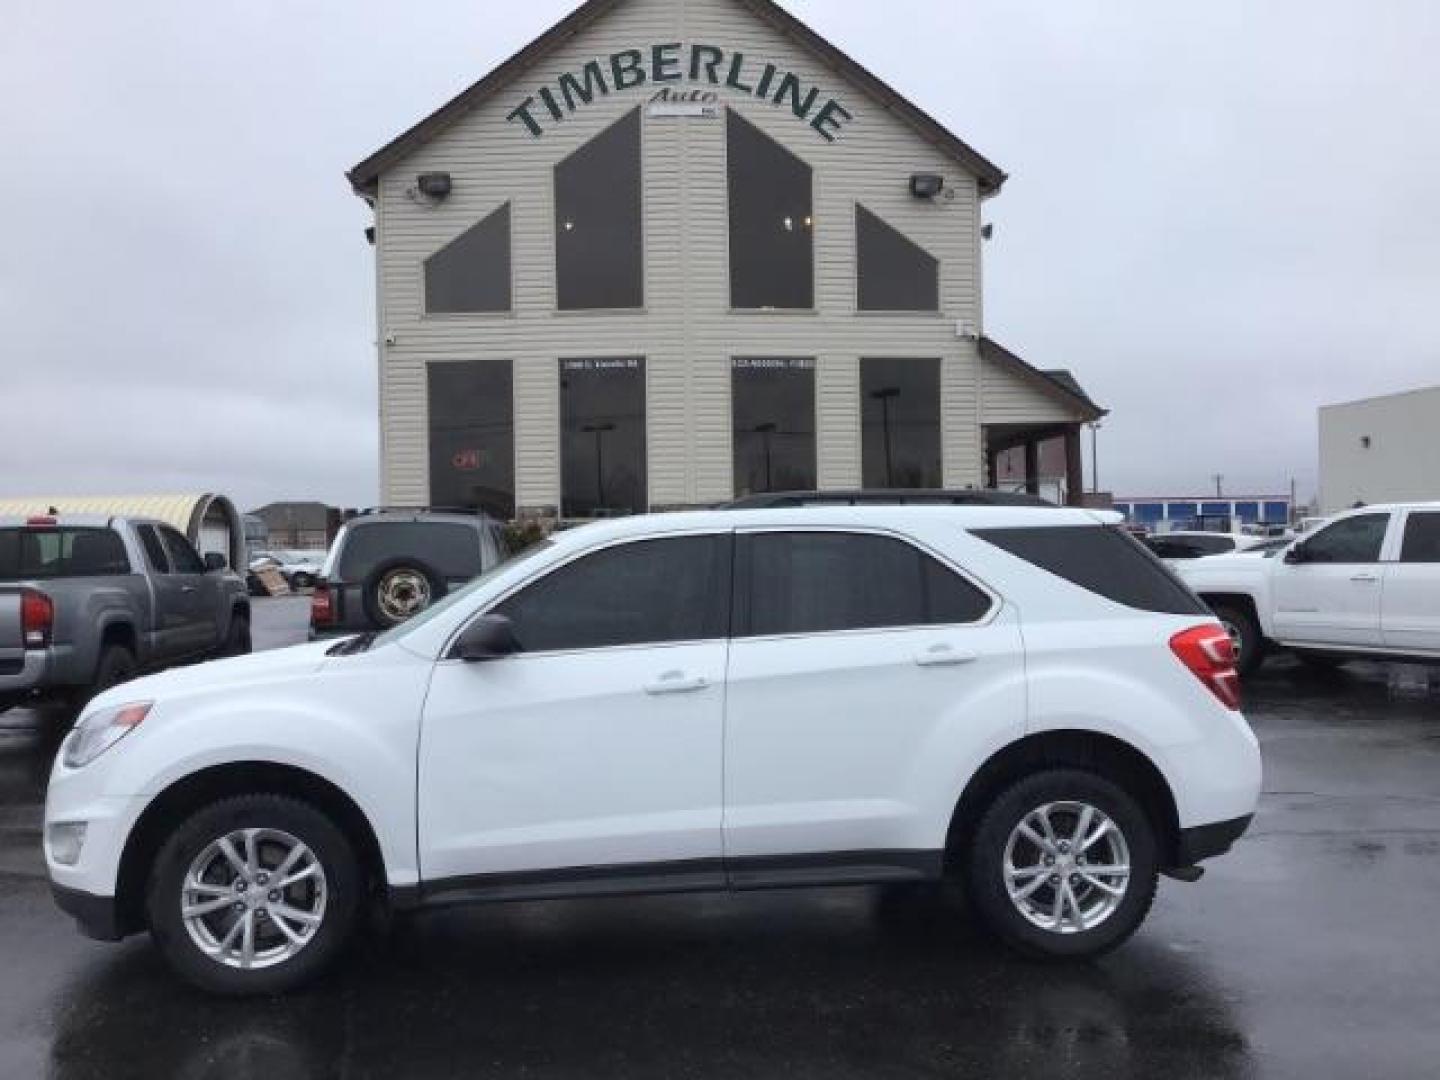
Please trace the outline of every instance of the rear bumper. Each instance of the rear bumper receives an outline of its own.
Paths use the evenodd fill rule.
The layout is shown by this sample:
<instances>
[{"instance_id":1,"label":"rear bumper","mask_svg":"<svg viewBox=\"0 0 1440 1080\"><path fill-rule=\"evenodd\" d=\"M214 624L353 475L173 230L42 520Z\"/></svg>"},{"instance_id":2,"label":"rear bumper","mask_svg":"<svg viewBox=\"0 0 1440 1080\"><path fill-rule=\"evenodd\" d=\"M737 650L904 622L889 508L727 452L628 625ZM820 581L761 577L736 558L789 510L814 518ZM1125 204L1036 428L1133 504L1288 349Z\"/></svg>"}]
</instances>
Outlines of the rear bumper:
<instances>
[{"instance_id":1,"label":"rear bumper","mask_svg":"<svg viewBox=\"0 0 1440 1080\"><path fill-rule=\"evenodd\" d=\"M97 895L52 883L52 893L56 903L61 909L74 918L80 931L86 936L99 941L120 941L124 935L121 930L118 909L115 897Z\"/></svg>"},{"instance_id":2,"label":"rear bumper","mask_svg":"<svg viewBox=\"0 0 1440 1080\"><path fill-rule=\"evenodd\" d=\"M1203 860L1218 856L1228 852L1232 845L1248 828L1253 818L1253 813L1241 817L1180 830L1177 841L1175 865L1179 867L1192 866Z\"/></svg>"}]
</instances>

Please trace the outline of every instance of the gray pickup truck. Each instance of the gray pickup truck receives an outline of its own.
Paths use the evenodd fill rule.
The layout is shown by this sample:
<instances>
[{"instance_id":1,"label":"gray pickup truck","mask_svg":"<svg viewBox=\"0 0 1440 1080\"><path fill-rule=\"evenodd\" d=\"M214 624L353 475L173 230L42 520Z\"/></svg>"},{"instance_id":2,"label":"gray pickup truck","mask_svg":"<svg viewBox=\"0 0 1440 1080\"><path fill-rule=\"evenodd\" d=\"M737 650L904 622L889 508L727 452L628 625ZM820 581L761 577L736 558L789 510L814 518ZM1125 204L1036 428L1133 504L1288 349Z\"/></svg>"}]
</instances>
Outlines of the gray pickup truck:
<instances>
[{"instance_id":1,"label":"gray pickup truck","mask_svg":"<svg viewBox=\"0 0 1440 1080\"><path fill-rule=\"evenodd\" d=\"M202 558L184 535L163 521L97 516L65 515L24 518L0 517L0 711L30 699L55 698L75 703L144 671L211 656L240 654L250 650L250 604L243 579L227 569L224 557L213 553Z\"/></svg>"}]
</instances>

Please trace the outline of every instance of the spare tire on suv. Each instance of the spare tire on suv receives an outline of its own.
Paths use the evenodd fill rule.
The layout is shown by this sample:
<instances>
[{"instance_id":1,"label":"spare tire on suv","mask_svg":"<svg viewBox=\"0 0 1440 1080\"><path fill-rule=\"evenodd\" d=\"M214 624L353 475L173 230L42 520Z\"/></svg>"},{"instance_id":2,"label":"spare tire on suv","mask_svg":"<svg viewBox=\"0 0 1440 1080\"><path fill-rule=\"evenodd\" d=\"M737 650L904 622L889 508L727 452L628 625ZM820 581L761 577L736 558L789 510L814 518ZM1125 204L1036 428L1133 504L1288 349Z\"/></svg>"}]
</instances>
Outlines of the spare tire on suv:
<instances>
[{"instance_id":1,"label":"spare tire on suv","mask_svg":"<svg viewBox=\"0 0 1440 1080\"><path fill-rule=\"evenodd\" d=\"M387 628L399 625L423 611L446 593L445 580L423 561L410 557L400 557L381 563L370 573L363 587L363 600L367 616L374 625Z\"/></svg>"}]
</instances>

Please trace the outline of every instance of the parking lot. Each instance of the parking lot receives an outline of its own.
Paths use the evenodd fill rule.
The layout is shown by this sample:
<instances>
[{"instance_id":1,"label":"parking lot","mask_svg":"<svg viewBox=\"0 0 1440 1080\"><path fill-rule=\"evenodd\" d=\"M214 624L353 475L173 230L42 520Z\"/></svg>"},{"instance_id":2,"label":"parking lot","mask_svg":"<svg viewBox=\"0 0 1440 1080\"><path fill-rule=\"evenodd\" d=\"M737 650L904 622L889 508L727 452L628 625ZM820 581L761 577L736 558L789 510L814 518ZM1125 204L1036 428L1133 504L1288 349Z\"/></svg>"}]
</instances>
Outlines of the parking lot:
<instances>
[{"instance_id":1,"label":"parking lot","mask_svg":"<svg viewBox=\"0 0 1440 1080\"><path fill-rule=\"evenodd\" d=\"M114 946L85 941L51 902L39 848L45 778L65 718L22 710L0 716L0 1075L7 1077L447 1076L451 1075L634 1076L1406 1076L1432 1075L1440 1055L1440 939L1433 914L1440 891L1440 677L1412 667L1364 666L1322 677L1280 660L1250 684L1248 713L1265 749L1266 791L1254 829L1196 885L1163 882L1153 916L1131 943L1097 963L1059 967L1022 962L981 938L951 904L923 895L873 889L522 904L429 913L368 937L341 970L314 989L282 1000L229 1002L204 998L173 979L142 937ZM284 645L303 634L306 601L294 598L257 604L256 647Z\"/></svg>"}]
</instances>

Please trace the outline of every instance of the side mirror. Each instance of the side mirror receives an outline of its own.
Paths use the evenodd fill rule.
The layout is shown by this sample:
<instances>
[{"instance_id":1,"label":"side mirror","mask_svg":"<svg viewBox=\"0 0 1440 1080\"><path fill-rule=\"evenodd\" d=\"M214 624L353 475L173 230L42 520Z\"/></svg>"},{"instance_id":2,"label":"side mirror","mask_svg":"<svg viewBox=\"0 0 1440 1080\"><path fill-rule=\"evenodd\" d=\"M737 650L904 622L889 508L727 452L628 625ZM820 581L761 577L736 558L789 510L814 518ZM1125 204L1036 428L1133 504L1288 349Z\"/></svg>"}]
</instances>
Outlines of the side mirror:
<instances>
[{"instance_id":1,"label":"side mirror","mask_svg":"<svg viewBox=\"0 0 1440 1080\"><path fill-rule=\"evenodd\" d=\"M489 614L472 621L462 633L455 646L454 655L465 662L485 662L504 658L522 652L520 644L514 634L512 621L505 616Z\"/></svg>"},{"instance_id":2,"label":"side mirror","mask_svg":"<svg viewBox=\"0 0 1440 1080\"><path fill-rule=\"evenodd\" d=\"M1284 556L1284 561L1288 564L1295 565L1307 562L1309 558L1304 541L1298 541L1287 550Z\"/></svg>"},{"instance_id":3,"label":"side mirror","mask_svg":"<svg viewBox=\"0 0 1440 1080\"><path fill-rule=\"evenodd\" d=\"M207 572L213 572L227 569L228 565L226 557L222 554L215 552L209 552L204 555L204 567Z\"/></svg>"}]
</instances>

